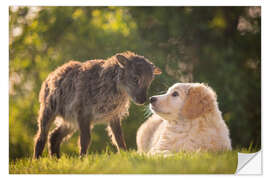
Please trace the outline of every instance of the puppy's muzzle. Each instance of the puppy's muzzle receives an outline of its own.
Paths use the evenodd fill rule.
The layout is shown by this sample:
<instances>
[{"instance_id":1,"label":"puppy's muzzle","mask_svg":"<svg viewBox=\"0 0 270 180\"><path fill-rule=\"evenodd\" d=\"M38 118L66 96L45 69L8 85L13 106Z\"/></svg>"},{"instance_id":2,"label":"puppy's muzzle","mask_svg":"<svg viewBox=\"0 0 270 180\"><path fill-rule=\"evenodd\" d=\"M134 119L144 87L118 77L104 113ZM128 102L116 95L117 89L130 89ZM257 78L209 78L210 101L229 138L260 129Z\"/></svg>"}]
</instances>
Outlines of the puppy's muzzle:
<instances>
[{"instance_id":1,"label":"puppy's muzzle","mask_svg":"<svg viewBox=\"0 0 270 180\"><path fill-rule=\"evenodd\" d=\"M157 98L155 97L150 97L150 103L152 104L156 102L157 100Z\"/></svg>"}]
</instances>

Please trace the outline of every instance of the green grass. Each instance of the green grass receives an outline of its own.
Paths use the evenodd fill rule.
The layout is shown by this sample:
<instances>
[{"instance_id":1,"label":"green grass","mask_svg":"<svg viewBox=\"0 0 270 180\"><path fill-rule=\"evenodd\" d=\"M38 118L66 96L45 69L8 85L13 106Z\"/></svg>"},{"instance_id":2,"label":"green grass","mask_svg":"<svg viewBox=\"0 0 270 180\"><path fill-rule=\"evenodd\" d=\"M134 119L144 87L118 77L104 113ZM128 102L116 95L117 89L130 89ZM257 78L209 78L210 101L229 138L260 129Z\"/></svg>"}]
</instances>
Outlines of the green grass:
<instances>
[{"instance_id":1,"label":"green grass","mask_svg":"<svg viewBox=\"0 0 270 180\"><path fill-rule=\"evenodd\" d=\"M201 152L193 153L187 153L181 152L168 157L139 155L134 151L115 153L106 152L101 154L90 154L81 160L78 156L71 156L63 155L59 160L48 157L44 157L37 160L34 160L30 158L25 158L16 160L10 162L9 170L10 174L54 174L58 173L65 174L207 174L211 173L220 174L232 174L236 171L237 163L237 150L229 152L217 153L205 153ZM243 150L240 152L250 152L250 150Z\"/></svg>"}]
</instances>

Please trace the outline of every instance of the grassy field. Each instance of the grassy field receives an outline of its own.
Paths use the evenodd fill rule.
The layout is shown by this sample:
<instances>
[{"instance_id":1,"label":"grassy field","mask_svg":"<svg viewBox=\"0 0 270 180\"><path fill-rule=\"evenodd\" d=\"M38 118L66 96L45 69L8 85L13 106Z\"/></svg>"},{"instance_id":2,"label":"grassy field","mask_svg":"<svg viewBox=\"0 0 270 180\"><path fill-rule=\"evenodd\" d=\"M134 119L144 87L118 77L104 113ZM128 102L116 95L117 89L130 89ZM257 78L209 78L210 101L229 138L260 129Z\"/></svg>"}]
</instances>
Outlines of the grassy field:
<instances>
[{"instance_id":1,"label":"grassy field","mask_svg":"<svg viewBox=\"0 0 270 180\"><path fill-rule=\"evenodd\" d=\"M63 155L59 160L48 157L44 157L38 160L34 160L30 158L26 158L13 161L10 162L9 169L10 174L54 174L58 173L63 174L209 174L213 173L218 174L232 174L236 171L237 165L237 150L221 153L205 153L201 152L193 153L187 153L181 152L168 157L139 155L134 151L115 153L108 152L100 154L90 154L81 160L78 156L71 156ZM240 152L248 152L248 150L243 150Z\"/></svg>"}]
</instances>

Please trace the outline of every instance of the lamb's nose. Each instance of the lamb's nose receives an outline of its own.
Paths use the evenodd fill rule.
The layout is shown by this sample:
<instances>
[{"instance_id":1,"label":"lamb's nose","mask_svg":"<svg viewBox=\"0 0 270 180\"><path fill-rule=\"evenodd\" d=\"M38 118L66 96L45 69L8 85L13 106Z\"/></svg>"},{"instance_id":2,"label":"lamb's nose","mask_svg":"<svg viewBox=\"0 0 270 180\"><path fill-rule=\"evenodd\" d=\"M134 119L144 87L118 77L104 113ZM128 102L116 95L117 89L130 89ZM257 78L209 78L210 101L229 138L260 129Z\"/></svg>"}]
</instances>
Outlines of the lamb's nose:
<instances>
[{"instance_id":1,"label":"lamb's nose","mask_svg":"<svg viewBox=\"0 0 270 180\"><path fill-rule=\"evenodd\" d=\"M150 97L150 102L151 104L157 101L157 98L155 97Z\"/></svg>"}]
</instances>

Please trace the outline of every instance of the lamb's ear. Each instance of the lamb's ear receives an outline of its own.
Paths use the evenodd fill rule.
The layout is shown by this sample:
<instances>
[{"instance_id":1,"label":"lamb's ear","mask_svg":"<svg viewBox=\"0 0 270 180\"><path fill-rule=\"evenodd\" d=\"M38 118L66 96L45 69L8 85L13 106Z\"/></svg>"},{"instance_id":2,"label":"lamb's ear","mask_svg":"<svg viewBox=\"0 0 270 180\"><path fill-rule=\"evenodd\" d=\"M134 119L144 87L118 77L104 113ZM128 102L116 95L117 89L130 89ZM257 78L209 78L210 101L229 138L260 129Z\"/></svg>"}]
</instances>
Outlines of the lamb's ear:
<instances>
[{"instance_id":1,"label":"lamb's ear","mask_svg":"<svg viewBox=\"0 0 270 180\"><path fill-rule=\"evenodd\" d=\"M156 67L154 67L153 73L154 75L158 75L162 74L162 72L160 68Z\"/></svg>"},{"instance_id":2,"label":"lamb's ear","mask_svg":"<svg viewBox=\"0 0 270 180\"><path fill-rule=\"evenodd\" d=\"M190 119L194 119L199 117L213 110L214 108L215 94L211 92L212 91L203 85L198 85L200 86L195 86L190 88L186 99L182 108L181 113L184 118Z\"/></svg>"},{"instance_id":3,"label":"lamb's ear","mask_svg":"<svg viewBox=\"0 0 270 180\"><path fill-rule=\"evenodd\" d=\"M117 55L116 57L120 66L123 68L124 67L129 63L129 61L125 56L121 55Z\"/></svg>"}]
</instances>

